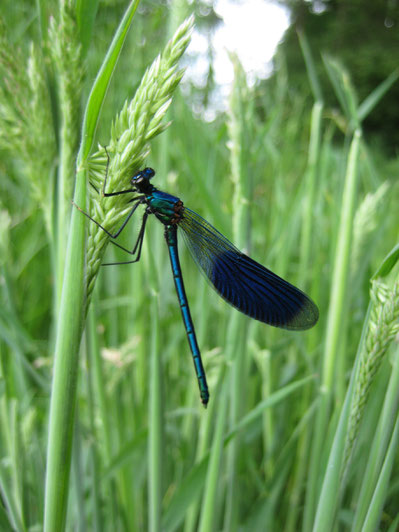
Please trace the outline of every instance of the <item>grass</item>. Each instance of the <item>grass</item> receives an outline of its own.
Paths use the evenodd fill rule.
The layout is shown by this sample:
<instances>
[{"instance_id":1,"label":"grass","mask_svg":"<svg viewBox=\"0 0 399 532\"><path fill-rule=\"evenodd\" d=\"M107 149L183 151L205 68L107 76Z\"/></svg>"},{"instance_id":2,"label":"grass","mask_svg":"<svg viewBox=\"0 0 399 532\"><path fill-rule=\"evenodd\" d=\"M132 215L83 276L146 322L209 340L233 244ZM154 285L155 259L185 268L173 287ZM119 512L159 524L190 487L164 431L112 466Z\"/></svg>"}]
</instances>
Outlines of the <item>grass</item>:
<instances>
[{"instance_id":1,"label":"grass","mask_svg":"<svg viewBox=\"0 0 399 532\"><path fill-rule=\"evenodd\" d=\"M336 60L325 57L326 71L337 94L338 113L325 107L305 36L299 36L312 89L306 98L292 91L282 57L274 82L249 88L238 59L231 56L236 76L227 113L210 124L194 116L188 104L176 90L181 74L177 63L189 39L190 22L180 27L171 43L161 48L155 38L138 47L137 35L158 35L160 19L164 36L184 16L175 8L170 12L153 10L151 19L137 12L131 3L109 47L93 86L80 67L91 45L80 37L79 25L110 35L100 9L96 20L86 12L75 13L64 6L52 24L50 37L57 45L46 62L39 47L31 47L27 69L1 29L1 62L4 82L0 92L0 146L4 154L1 164L0 258L2 301L0 312L0 452L0 529L17 530L199 530L395 530L398 524L397 507L398 384L397 343L399 305L397 267L397 160L389 160L363 137L361 124L396 79L395 74L359 104L348 74ZM301 334L269 328L240 315L214 294L180 246L185 283L212 394L207 411L202 408L159 223L151 218L139 265L100 268L100 263L127 259L76 209L71 209L75 157L77 161L74 201L92 214L114 232L128 211L127 202L99 197L86 186L89 179L100 189L107 160L101 145L95 153L96 128L110 150L110 190L127 187L131 173L145 163L157 169L156 185L178 196L251 256L307 291L321 308L318 326ZM77 134L80 93L88 94L80 147ZM138 224L133 219L120 238L120 244L132 247ZM138 88L135 97L125 69L116 68L127 59ZM113 110L114 126L110 127L107 89L117 103ZM56 76L58 93L48 76ZM95 58L87 56L90 70Z\"/></svg>"}]
</instances>

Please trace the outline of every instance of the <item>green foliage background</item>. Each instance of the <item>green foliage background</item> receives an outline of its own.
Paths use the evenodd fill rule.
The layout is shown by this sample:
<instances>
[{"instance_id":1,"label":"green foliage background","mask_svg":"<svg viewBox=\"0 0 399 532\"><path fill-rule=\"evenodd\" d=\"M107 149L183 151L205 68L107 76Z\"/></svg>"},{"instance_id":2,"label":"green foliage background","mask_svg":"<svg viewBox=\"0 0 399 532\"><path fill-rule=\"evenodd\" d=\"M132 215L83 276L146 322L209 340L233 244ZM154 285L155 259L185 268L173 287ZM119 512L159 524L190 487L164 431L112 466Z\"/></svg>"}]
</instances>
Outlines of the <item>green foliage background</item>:
<instances>
[{"instance_id":1,"label":"green foliage background","mask_svg":"<svg viewBox=\"0 0 399 532\"><path fill-rule=\"evenodd\" d=\"M390 74L398 69L399 37L397 29L399 22L399 7L396 2L388 2L384 0L377 0L370 4L366 4L360 0L349 1L343 0L329 0L318 2L309 2L302 0L281 0L279 3L290 7L292 23L280 47L286 57L291 83L298 88L306 89L308 81L302 67L301 52L298 46L297 30L305 31L312 49L316 51L315 60L326 99L332 108L336 105L334 94L326 76L323 64L323 55L331 54L338 58L350 72L360 100L366 98L369 93ZM396 83L383 100L363 124L364 130L369 133L373 143L378 143L380 147L389 153L397 154L399 135L397 125L399 117L399 109L397 103L399 96L399 87Z\"/></svg>"},{"instance_id":2,"label":"green foliage background","mask_svg":"<svg viewBox=\"0 0 399 532\"><path fill-rule=\"evenodd\" d=\"M185 530L396 530L398 525L398 333L399 293L396 261L398 257L398 159L379 145L392 126L380 118L377 139L362 122L371 119L397 89L397 79L384 72L373 85L363 85L347 65L344 50L318 64L318 47L312 44L313 32L300 36L302 55L296 58L296 73L291 67L291 54L278 53L273 79L249 88L237 57L231 56L236 73L228 110L209 124L192 111L192 98L208 101L213 71L203 92L195 87L175 91L167 117L172 125L151 142L146 164L157 169L156 185L178 197L254 258L307 292L318 303L321 318L315 329L299 334L270 328L238 314L212 292L182 245L180 249L185 283L211 391L209 410L202 408L172 279L162 229L155 219L149 221L142 259L138 265L100 268L86 320L88 264L76 278L76 294L82 291L81 308L66 309L68 266L67 247L73 249L75 235L69 229L71 214L84 229L85 218L71 207L83 114L94 81L127 6L124 2L62 4L7 1L3 2L1 34L0 150L0 258L2 303L0 311L0 530ZM193 8L200 26L215 24L214 11L201 4L142 2L138 7L103 104L96 140L105 145L111 140L111 123L126 101L132 99L145 71ZM67 383L59 409L69 412L68 422L59 428L59 442L49 436L50 396L54 409L60 384ZM82 332L68 346L57 347L62 329L75 314L81 317ZM77 190L81 173L104 175L105 163L100 151L95 158L79 160ZM122 234L119 243L131 247L139 228L137 219ZM54 352L60 364L69 360L72 369L54 378ZM127 260L112 245L103 261ZM51 464L64 465L61 477Z\"/></svg>"}]
</instances>

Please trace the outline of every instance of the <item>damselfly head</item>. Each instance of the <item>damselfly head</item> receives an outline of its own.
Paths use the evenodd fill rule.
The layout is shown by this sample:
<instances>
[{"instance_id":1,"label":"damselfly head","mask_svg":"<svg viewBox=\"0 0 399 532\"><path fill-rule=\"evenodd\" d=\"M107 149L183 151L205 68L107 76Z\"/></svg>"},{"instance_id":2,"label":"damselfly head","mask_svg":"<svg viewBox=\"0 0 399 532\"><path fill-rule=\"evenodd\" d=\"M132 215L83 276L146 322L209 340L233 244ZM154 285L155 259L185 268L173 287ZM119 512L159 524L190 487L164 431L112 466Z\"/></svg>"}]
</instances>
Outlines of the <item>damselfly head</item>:
<instances>
[{"instance_id":1,"label":"damselfly head","mask_svg":"<svg viewBox=\"0 0 399 532\"><path fill-rule=\"evenodd\" d=\"M142 184L147 181L147 182L155 175L155 171L151 168L146 168L138 172L132 177L131 181L132 185L138 185Z\"/></svg>"}]
</instances>

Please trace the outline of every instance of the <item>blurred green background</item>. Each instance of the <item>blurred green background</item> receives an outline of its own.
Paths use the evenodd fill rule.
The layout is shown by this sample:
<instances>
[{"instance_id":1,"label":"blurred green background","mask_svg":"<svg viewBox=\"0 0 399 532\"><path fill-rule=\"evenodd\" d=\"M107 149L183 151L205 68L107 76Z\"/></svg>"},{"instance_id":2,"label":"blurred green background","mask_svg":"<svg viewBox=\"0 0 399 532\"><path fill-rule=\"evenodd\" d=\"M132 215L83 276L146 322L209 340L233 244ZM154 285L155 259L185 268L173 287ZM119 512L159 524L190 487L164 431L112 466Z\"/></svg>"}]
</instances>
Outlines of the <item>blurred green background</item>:
<instances>
[{"instance_id":1,"label":"blurred green background","mask_svg":"<svg viewBox=\"0 0 399 532\"><path fill-rule=\"evenodd\" d=\"M333 516L326 525L319 519L327 464L358 350L370 321L370 279L399 239L398 132L399 6L394 2L281 2L289 11L292 22L274 57L271 77L249 83L237 56L230 55L235 75L224 111L211 109L217 91L211 35L223 22L211 2L155 2L141 0L105 100L96 139L107 145L111 122L126 100L131 100L143 74L181 22L194 12L196 28L209 40L207 75L200 86L185 78L167 114L172 125L152 142L147 164L157 170L156 186L179 197L249 255L308 293L321 309L316 328L301 334L277 330L239 315L211 290L182 244L180 251L186 289L210 387L209 409L202 408L160 224L150 218L140 264L100 269L80 351L77 396L66 529L115 531L234 530L396 530L398 525L399 466L395 453L398 394L391 381L399 350L392 337L374 340L387 352L376 375L370 370L365 404L350 459L329 506ZM56 173L61 159L59 92L48 31L49 20L60 16L56 2L2 1L0 36L18 58L12 65L2 45L0 109L0 265L1 269L0 350L0 530L39 530L43 527L48 416L57 321L56 254L67 245L54 226L59 198ZM86 3L94 18L92 32L81 32L83 73L76 86L81 111L127 4L121 0ZM30 72L27 59L32 40L42 56L51 112L52 142L36 138L23 81ZM366 475L377 433L384 442L372 483ZM131 248L139 227L137 218L121 236L120 243ZM16 130L3 101L11 100L24 126ZM387 298L399 304L392 275L386 280ZM389 391L392 406L382 428L378 425ZM76 136L72 158L76 158L82 115L74 116ZM128 260L109 245L105 261ZM156 385L162 392L154 405L150 389ZM196 58L186 54L184 65ZM397 323L395 306L390 321Z\"/></svg>"}]
</instances>

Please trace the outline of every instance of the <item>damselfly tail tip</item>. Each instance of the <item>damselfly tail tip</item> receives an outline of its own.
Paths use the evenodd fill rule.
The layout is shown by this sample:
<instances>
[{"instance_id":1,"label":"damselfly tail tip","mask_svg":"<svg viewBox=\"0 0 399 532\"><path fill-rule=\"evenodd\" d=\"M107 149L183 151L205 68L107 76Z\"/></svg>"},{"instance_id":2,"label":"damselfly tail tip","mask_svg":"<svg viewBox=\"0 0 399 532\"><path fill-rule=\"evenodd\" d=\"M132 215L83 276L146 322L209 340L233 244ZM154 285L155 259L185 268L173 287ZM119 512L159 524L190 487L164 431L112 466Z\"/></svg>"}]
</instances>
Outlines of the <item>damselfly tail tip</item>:
<instances>
[{"instance_id":1,"label":"damselfly tail tip","mask_svg":"<svg viewBox=\"0 0 399 532\"><path fill-rule=\"evenodd\" d=\"M208 405L209 399L209 393L207 393L207 394L203 396L201 393L201 401L203 405L203 406L206 410Z\"/></svg>"}]
</instances>

